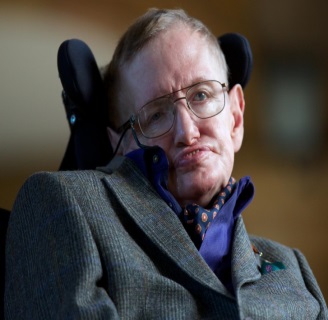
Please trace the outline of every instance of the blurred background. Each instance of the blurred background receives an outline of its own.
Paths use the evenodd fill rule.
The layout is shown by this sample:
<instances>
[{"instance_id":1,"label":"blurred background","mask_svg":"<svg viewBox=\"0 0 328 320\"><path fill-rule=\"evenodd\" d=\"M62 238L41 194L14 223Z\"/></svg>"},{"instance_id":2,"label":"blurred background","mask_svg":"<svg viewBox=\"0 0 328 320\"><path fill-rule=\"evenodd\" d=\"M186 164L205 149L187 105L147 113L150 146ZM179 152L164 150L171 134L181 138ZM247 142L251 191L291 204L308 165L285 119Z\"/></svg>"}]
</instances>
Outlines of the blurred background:
<instances>
[{"instance_id":1,"label":"blurred background","mask_svg":"<svg viewBox=\"0 0 328 320\"><path fill-rule=\"evenodd\" d=\"M217 35L229 32L240 32L249 39L254 54L254 68L250 83L246 89L245 138L242 150L237 154L234 174L235 178L250 174L255 184L256 190L255 199L243 215L249 232L276 240L289 246L298 248L306 255L327 301L328 293L328 258L327 254L328 232L328 217L327 194L328 168L327 159L328 101L327 84L328 63L327 2L323 0L310 2L303 0L252 1L186 0L165 1L127 0L114 1L96 0L92 1L80 0L31 0L27 3L22 0L1 0L0 5L0 207L11 209L15 196L23 182L34 172L43 170L52 171L59 168L69 137L69 130L61 97L61 87L56 64L57 50L62 41L71 38L80 38L90 46L100 67L108 63L119 37L131 23L149 7L170 8L180 7L201 20Z\"/></svg>"}]
</instances>

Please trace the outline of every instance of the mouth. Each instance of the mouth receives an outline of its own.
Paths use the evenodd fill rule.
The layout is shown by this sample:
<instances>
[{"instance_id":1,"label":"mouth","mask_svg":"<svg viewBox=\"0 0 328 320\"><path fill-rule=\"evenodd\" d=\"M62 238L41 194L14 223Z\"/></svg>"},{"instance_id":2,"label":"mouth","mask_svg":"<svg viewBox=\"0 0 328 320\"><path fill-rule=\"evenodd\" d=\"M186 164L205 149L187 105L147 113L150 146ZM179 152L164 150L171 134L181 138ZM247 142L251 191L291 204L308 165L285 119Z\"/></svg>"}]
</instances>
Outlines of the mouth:
<instances>
[{"instance_id":1,"label":"mouth","mask_svg":"<svg viewBox=\"0 0 328 320\"><path fill-rule=\"evenodd\" d=\"M181 168L193 167L203 162L208 156L211 150L207 147L203 147L201 148L195 148L191 149L193 150L187 149L178 154L174 162L174 166L176 169Z\"/></svg>"},{"instance_id":2,"label":"mouth","mask_svg":"<svg viewBox=\"0 0 328 320\"><path fill-rule=\"evenodd\" d=\"M201 151L198 149L196 150L191 152L185 155L187 157L191 157L197 153Z\"/></svg>"}]
</instances>

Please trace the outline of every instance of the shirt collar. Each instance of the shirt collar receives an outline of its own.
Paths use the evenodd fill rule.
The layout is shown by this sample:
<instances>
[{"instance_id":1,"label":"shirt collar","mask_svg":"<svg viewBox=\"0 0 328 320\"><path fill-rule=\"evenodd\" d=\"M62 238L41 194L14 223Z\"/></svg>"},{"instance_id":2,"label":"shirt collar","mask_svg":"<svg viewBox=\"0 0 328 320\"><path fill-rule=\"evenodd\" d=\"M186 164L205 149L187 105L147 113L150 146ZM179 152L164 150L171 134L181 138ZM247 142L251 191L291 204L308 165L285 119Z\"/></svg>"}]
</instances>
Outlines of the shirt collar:
<instances>
[{"instance_id":1,"label":"shirt collar","mask_svg":"<svg viewBox=\"0 0 328 320\"><path fill-rule=\"evenodd\" d=\"M141 149L137 149L127 154L126 157L127 157L134 161L134 162L152 184L158 193L162 198L175 213L179 216L182 210L181 207L173 196L168 190L168 173L169 165L168 160L165 153L163 149L157 146Z\"/></svg>"}]
</instances>

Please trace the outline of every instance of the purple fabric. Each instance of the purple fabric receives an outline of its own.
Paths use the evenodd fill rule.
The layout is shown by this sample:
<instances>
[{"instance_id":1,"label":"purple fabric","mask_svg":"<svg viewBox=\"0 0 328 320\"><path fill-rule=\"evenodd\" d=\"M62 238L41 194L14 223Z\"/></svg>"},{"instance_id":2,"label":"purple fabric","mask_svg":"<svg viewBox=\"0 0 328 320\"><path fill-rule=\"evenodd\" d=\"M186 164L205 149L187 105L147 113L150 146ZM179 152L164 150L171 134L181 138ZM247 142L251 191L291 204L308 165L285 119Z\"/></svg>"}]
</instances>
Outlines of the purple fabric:
<instances>
[{"instance_id":1,"label":"purple fabric","mask_svg":"<svg viewBox=\"0 0 328 320\"><path fill-rule=\"evenodd\" d=\"M165 154L164 150L159 147L152 147L147 149L138 149L131 152L126 155L128 158L132 159L139 168L147 178L152 184L158 193L162 198L173 210L178 216L180 216L182 209L176 200L168 190L167 186L168 176L168 170L169 166L167 158Z\"/></svg>"},{"instance_id":2,"label":"purple fabric","mask_svg":"<svg viewBox=\"0 0 328 320\"><path fill-rule=\"evenodd\" d=\"M231 265L222 260L230 254L231 242L235 222L242 212L251 201L254 195L254 187L249 177L245 177L240 179L236 186L235 191L224 205L217 216L212 222L210 227L207 231L199 251L202 256L212 270L220 277L220 275L223 271L223 269L227 268Z\"/></svg>"},{"instance_id":3,"label":"purple fabric","mask_svg":"<svg viewBox=\"0 0 328 320\"><path fill-rule=\"evenodd\" d=\"M234 192L220 210L218 214L212 222L206 233L205 237L200 247L199 252L212 270L227 287L231 289L230 270L230 256L231 240L233 236L234 224L236 220L253 198L254 194L254 187L249 177L244 177L237 182ZM132 159L143 173L153 185L158 193L163 199L174 211L180 218L183 214L183 210L172 195L167 189L168 169L168 160L163 150L159 146L146 149L138 149L126 155L128 158Z\"/></svg>"},{"instance_id":4,"label":"purple fabric","mask_svg":"<svg viewBox=\"0 0 328 320\"><path fill-rule=\"evenodd\" d=\"M214 198L211 202L207 209L195 203L191 203L187 204L184 208L184 214L181 216L183 224L189 235L198 249L199 249L213 220L215 220L217 216L220 216L220 212L224 205L230 198L234 191L235 190L236 182L234 178L230 177L228 185L222 189L220 191Z\"/></svg>"}]
</instances>

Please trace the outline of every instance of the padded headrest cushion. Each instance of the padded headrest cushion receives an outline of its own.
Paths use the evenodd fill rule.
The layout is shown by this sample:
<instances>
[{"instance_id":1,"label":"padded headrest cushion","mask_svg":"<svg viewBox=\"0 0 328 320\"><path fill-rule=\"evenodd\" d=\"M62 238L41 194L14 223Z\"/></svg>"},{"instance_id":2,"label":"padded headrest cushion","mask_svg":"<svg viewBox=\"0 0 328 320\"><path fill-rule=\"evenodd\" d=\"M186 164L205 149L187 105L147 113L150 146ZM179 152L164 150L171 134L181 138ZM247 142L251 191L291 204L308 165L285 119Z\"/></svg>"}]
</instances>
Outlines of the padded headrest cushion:
<instances>
[{"instance_id":1,"label":"padded headrest cushion","mask_svg":"<svg viewBox=\"0 0 328 320\"><path fill-rule=\"evenodd\" d=\"M65 107L71 130L71 135L64 158L59 170L89 169L93 169L99 166L106 165L112 156L112 148L109 140L107 136L106 128L108 124L108 116L106 98L104 87L100 72L93 55L88 46L82 40L72 39L62 43L58 51L57 62L60 79L62 83L64 94L63 93Z\"/></svg>"},{"instance_id":2,"label":"padded headrest cushion","mask_svg":"<svg viewBox=\"0 0 328 320\"><path fill-rule=\"evenodd\" d=\"M244 88L247 84L250 78L251 73L253 65L253 60L251 48L249 43L247 39L243 36L237 33L229 33L225 34L218 38L221 48L225 56L226 60L229 70L229 87L231 88L238 83Z\"/></svg>"},{"instance_id":3,"label":"padded headrest cushion","mask_svg":"<svg viewBox=\"0 0 328 320\"><path fill-rule=\"evenodd\" d=\"M70 97L71 101L84 111L88 113L88 116L94 117L99 111L101 115L107 117L107 113L102 113L107 109L105 93L101 76L95 59L90 49L83 41L76 39L71 39L63 42L59 48L57 58L57 62L60 79L65 92Z\"/></svg>"}]
</instances>

